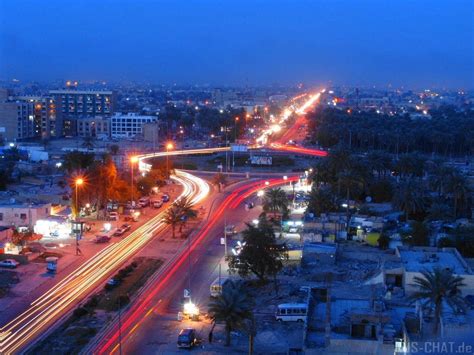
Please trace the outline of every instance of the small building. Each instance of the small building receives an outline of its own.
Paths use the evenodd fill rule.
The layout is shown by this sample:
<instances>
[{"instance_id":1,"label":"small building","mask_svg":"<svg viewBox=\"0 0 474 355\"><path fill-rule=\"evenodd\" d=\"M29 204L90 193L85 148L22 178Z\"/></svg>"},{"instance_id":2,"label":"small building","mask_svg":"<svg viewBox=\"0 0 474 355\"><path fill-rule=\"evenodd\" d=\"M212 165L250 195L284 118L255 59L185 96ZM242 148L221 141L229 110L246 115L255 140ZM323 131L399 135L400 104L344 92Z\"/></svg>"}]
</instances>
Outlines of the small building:
<instances>
[{"instance_id":1,"label":"small building","mask_svg":"<svg viewBox=\"0 0 474 355\"><path fill-rule=\"evenodd\" d=\"M326 265L335 264L336 260L337 248L337 244L332 244L313 242L305 242L303 248L303 253L302 258L303 264L308 265L313 265L322 264Z\"/></svg>"},{"instance_id":2,"label":"small building","mask_svg":"<svg viewBox=\"0 0 474 355\"><path fill-rule=\"evenodd\" d=\"M137 136L143 136L144 125L157 122L157 116L147 116L139 115L135 113L129 113L125 114L117 113L111 117L111 138L131 138Z\"/></svg>"},{"instance_id":3,"label":"small building","mask_svg":"<svg viewBox=\"0 0 474 355\"><path fill-rule=\"evenodd\" d=\"M0 226L12 227L33 227L36 223L37 220L47 217L51 214L51 203L36 202L26 203L19 202L12 198L9 202L0 203Z\"/></svg>"},{"instance_id":4,"label":"small building","mask_svg":"<svg viewBox=\"0 0 474 355\"><path fill-rule=\"evenodd\" d=\"M437 267L452 271L454 275L462 277L465 285L461 289L464 295L470 294L474 294L474 275L471 269L463 258L455 248L416 247L406 247L400 246L396 248L396 255L400 260L401 263L399 268L390 269L385 271L384 281L386 285L391 279L404 289L406 294L410 294L416 291L417 287L414 284L414 277L422 277L422 271L426 270L431 271Z\"/></svg>"}]
</instances>

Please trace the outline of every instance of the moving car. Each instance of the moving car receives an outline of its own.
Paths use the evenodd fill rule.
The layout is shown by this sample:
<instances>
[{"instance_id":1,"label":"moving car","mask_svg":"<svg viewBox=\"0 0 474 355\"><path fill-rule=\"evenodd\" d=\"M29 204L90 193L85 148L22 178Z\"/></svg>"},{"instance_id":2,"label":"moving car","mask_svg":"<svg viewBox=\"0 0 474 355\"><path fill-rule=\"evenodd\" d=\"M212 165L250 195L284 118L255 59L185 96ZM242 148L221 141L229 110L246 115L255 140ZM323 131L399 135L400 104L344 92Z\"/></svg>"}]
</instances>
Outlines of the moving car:
<instances>
[{"instance_id":1,"label":"moving car","mask_svg":"<svg viewBox=\"0 0 474 355\"><path fill-rule=\"evenodd\" d=\"M184 328L179 332L177 344L179 348L191 348L195 346L197 342L196 333L195 329L193 328Z\"/></svg>"},{"instance_id":2,"label":"moving car","mask_svg":"<svg viewBox=\"0 0 474 355\"><path fill-rule=\"evenodd\" d=\"M109 242L111 238L107 235L97 235L95 239L95 243L105 243Z\"/></svg>"},{"instance_id":3,"label":"moving car","mask_svg":"<svg viewBox=\"0 0 474 355\"><path fill-rule=\"evenodd\" d=\"M13 259L6 259L1 261L0 262L0 266L3 267L12 268L16 268L20 263L17 261Z\"/></svg>"},{"instance_id":4,"label":"moving car","mask_svg":"<svg viewBox=\"0 0 474 355\"><path fill-rule=\"evenodd\" d=\"M126 223L124 224L119 228L121 229L125 231L125 232L130 230L131 229L131 225Z\"/></svg>"}]
</instances>

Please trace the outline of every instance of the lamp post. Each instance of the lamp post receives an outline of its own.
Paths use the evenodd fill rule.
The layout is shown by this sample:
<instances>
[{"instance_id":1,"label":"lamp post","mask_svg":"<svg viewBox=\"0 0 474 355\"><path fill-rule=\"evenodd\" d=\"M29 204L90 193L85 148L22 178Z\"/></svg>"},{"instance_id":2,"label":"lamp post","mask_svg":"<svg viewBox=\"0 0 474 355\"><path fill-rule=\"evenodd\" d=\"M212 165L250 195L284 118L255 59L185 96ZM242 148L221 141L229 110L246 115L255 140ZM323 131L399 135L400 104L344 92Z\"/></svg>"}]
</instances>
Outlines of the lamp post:
<instances>
[{"instance_id":1,"label":"lamp post","mask_svg":"<svg viewBox=\"0 0 474 355\"><path fill-rule=\"evenodd\" d=\"M134 204L134 190L133 192L134 184L134 164L138 162L138 158L137 156L133 156L130 158L131 168L131 202L133 206Z\"/></svg>"},{"instance_id":2,"label":"lamp post","mask_svg":"<svg viewBox=\"0 0 474 355\"><path fill-rule=\"evenodd\" d=\"M234 126L234 145L236 144L237 130L237 124L239 120L239 117L237 116L235 117ZM232 171L234 171L235 165L235 152L233 148L232 150Z\"/></svg>"},{"instance_id":3,"label":"lamp post","mask_svg":"<svg viewBox=\"0 0 474 355\"><path fill-rule=\"evenodd\" d=\"M75 232L76 236L76 255L82 255L82 253L80 249L79 248L79 241L81 237L82 231L82 222L78 222L78 217L79 213L78 206L78 190L80 185L81 187L84 183L84 179L79 177L75 181L75 222L73 222L73 228Z\"/></svg>"},{"instance_id":4,"label":"lamp post","mask_svg":"<svg viewBox=\"0 0 474 355\"><path fill-rule=\"evenodd\" d=\"M77 178L75 181L75 217L76 221L79 213L78 208L78 192L79 186L83 185L84 181L83 178Z\"/></svg>"},{"instance_id":5,"label":"lamp post","mask_svg":"<svg viewBox=\"0 0 474 355\"><path fill-rule=\"evenodd\" d=\"M166 144L166 153L167 151L166 158L166 172L168 176L170 175L169 172L169 151L174 148L173 144L171 142Z\"/></svg>"}]
</instances>

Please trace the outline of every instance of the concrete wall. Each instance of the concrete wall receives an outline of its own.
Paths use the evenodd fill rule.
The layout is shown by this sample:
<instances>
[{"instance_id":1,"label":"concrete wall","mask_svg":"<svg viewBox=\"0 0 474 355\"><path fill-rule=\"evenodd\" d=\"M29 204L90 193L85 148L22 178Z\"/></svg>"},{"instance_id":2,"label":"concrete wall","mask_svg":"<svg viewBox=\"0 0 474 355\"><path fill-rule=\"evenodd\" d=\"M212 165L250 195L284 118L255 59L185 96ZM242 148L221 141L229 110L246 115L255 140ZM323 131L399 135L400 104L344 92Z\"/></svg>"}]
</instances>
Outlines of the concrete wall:
<instances>
[{"instance_id":1,"label":"concrete wall","mask_svg":"<svg viewBox=\"0 0 474 355\"><path fill-rule=\"evenodd\" d=\"M14 227L23 226L34 225L38 219L44 218L50 215L51 211L51 204L45 204L38 206L33 206L29 208L26 206L14 205L10 206L8 205L4 205L0 206L0 213L2 214L2 218L0 221L0 226L16 226ZM22 215L27 218L22 219Z\"/></svg>"}]
</instances>

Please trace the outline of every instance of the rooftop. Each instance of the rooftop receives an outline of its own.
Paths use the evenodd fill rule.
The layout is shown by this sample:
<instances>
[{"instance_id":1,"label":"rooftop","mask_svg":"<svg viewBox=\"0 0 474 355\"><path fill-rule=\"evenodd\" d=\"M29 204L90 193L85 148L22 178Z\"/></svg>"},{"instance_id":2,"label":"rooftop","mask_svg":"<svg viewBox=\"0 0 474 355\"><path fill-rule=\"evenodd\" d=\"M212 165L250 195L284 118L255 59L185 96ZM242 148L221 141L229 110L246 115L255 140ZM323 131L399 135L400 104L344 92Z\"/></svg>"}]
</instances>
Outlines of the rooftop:
<instances>
[{"instance_id":1,"label":"rooftop","mask_svg":"<svg viewBox=\"0 0 474 355\"><path fill-rule=\"evenodd\" d=\"M434 248L406 248L398 247L397 252L401 259L403 265L408 272L419 272L427 269L429 270L437 267L450 268L456 275L471 274L472 272L455 248L444 248L440 249Z\"/></svg>"}]
</instances>

